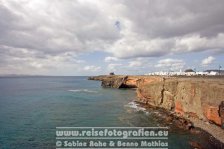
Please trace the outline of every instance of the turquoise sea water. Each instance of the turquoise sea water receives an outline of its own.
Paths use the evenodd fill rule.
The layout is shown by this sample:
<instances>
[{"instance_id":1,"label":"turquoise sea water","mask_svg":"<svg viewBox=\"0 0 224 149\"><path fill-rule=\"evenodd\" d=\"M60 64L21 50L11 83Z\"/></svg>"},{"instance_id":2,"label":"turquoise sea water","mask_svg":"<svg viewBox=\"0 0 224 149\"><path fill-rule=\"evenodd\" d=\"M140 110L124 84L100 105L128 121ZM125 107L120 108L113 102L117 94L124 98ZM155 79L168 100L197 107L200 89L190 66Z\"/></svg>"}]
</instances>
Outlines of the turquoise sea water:
<instances>
[{"instance_id":1,"label":"turquoise sea water","mask_svg":"<svg viewBox=\"0 0 224 149\"><path fill-rule=\"evenodd\" d=\"M162 126L163 122L152 116L150 113L137 108L133 104L129 104L135 99L136 95L134 90L105 89L100 86L100 82L87 80L87 77L0 77L0 149L29 149L33 148L37 149L46 148L55 148L55 131L56 127L81 127L92 126L117 127L142 126ZM186 149L190 148L189 143L190 140L200 140L200 138L186 131L179 131L178 129L169 131L169 149Z\"/></svg>"}]
</instances>

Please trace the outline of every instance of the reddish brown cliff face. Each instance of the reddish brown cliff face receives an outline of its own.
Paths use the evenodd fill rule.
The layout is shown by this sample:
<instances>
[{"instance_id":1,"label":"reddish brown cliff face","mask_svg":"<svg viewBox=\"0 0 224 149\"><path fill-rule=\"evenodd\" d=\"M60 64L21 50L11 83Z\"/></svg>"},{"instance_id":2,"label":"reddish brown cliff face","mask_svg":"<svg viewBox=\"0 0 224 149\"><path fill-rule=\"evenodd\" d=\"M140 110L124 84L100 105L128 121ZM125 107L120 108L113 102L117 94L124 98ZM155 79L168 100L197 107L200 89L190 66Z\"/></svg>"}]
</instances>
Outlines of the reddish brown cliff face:
<instances>
[{"instance_id":1,"label":"reddish brown cliff face","mask_svg":"<svg viewBox=\"0 0 224 149\"><path fill-rule=\"evenodd\" d=\"M141 81L138 87L137 93L139 100L151 105L164 108L168 110L172 110L181 115L186 116L195 117L212 122L218 125L221 125L222 118L221 117L222 111L220 114L219 106L224 99L224 85L221 79L186 78L164 78L158 77L157 79L149 77L147 79L152 81Z\"/></svg>"},{"instance_id":2,"label":"reddish brown cliff face","mask_svg":"<svg viewBox=\"0 0 224 149\"><path fill-rule=\"evenodd\" d=\"M222 129L223 127L224 129L224 102L223 100L219 107L219 114L221 118Z\"/></svg>"},{"instance_id":3,"label":"reddish brown cliff face","mask_svg":"<svg viewBox=\"0 0 224 149\"><path fill-rule=\"evenodd\" d=\"M184 115L183 107L181 102L177 101L175 103L175 112L179 114Z\"/></svg>"},{"instance_id":4,"label":"reddish brown cliff face","mask_svg":"<svg viewBox=\"0 0 224 149\"><path fill-rule=\"evenodd\" d=\"M204 104L203 108L203 112L206 118L211 121L219 125L221 125L221 118L219 114L219 107L215 106L207 105L209 104Z\"/></svg>"}]
</instances>

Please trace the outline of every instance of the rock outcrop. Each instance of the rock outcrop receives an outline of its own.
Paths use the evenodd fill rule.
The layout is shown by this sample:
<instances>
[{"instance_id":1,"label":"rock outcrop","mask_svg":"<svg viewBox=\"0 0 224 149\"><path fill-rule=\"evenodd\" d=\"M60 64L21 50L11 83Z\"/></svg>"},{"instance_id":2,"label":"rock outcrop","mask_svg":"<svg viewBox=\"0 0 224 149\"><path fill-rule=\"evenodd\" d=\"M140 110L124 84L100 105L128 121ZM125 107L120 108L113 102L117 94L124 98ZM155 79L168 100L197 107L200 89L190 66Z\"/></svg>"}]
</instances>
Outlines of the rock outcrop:
<instances>
[{"instance_id":1,"label":"rock outcrop","mask_svg":"<svg viewBox=\"0 0 224 149\"><path fill-rule=\"evenodd\" d=\"M119 88L137 88L137 83L138 79L137 77L127 76L110 75L108 76L102 76L90 77L87 79L91 80L95 80L102 81L101 87L102 85L102 87Z\"/></svg>"},{"instance_id":2,"label":"rock outcrop","mask_svg":"<svg viewBox=\"0 0 224 149\"><path fill-rule=\"evenodd\" d=\"M137 94L139 102L166 109L166 110L173 111L182 116L187 117L192 117L197 118L214 123L217 125L224 127L224 78L194 77L171 77L149 76L100 76L96 77L88 78L94 80L98 80L102 81L102 86L106 87L121 88L137 88Z\"/></svg>"},{"instance_id":3,"label":"rock outcrop","mask_svg":"<svg viewBox=\"0 0 224 149\"><path fill-rule=\"evenodd\" d=\"M224 128L224 102L223 100L219 107L219 114L221 118L221 123L223 130Z\"/></svg>"}]
</instances>

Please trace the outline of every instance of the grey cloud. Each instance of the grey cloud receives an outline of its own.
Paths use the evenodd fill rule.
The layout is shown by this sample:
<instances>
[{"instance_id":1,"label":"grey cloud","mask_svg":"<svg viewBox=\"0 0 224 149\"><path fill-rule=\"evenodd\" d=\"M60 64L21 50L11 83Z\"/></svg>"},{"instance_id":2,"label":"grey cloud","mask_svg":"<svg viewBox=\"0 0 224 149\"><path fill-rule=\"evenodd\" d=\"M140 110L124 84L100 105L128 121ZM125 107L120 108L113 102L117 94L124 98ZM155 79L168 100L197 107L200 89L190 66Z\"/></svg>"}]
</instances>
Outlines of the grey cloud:
<instances>
[{"instance_id":1,"label":"grey cloud","mask_svg":"<svg viewBox=\"0 0 224 149\"><path fill-rule=\"evenodd\" d=\"M127 0L123 2L127 6L126 17L129 18L133 23L133 30L149 37L157 38L155 37L167 38L186 35L186 34L197 33L201 35L206 37L215 36L219 33L224 31L224 21L222 17L224 13L224 1L216 0L207 0L209 1L199 0L196 1L192 0L171 0L167 1L161 0L153 0L149 1L147 0L143 0L140 2L137 0L129 1Z\"/></svg>"},{"instance_id":2,"label":"grey cloud","mask_svg":"<svg viewBox=\"0 0 224 149\"><path fill-rule=\"evenodd\" d=\"M177 54L187 52L197 52L206 51L223 53L224 43L224 20L221 18L224 13L224 1L214 0L210 0L206 1L200 0L195 1L191 0L181 0L183 1L175 0L166 1L160 0L150 0L152 1L144 0L140 1L136 0L131 1L125 0L121 2L124 6L123 21L121 18L121 23L126 21L125 27L121 33L123 38L116 41L111 47L109 51L115 56L121 58L146 57L158 57L170 54Z\"/></svg>"},{"instance_id":3,"label":"grey cloud","mask_svg":"<svg viewBox=\"0 0 224 149\"><path fill-rule=\"evenodd\" d=\"M79 1L60 1L56 0L50 1L26 1L26 3L22 3L21 1L4 1L0 8L1 16L6 16L1 19L0 26L2 31L0 37L0 44L7 46L22 48L33 49L41 51L52 54L57 53L62 53L65 51L72 51L81 52L96 49L104 48L105 44L112 42L118 38L119 38L119 33L114 26L114 22L107 17L107 15L102 12L94 5L83 3Z\"/></svg>"}]
</instances>

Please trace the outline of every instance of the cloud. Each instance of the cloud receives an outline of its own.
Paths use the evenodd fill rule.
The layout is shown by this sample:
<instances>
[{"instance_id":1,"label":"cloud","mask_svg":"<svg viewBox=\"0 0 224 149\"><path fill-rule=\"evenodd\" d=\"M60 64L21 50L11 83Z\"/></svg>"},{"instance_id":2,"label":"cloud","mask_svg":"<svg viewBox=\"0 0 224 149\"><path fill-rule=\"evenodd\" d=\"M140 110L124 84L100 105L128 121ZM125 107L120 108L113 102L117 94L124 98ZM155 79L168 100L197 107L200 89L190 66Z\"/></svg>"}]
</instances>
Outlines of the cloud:
<instances>
[{"instance_id":1,"label":"cloud","mask_svg":"<svg viewBox=\"0 0 224 149\"><path fill-rule=\"evenodd\" d=\"M123 65L121 64L115 63L111 63L110 65L109 63L107 67L108 71L117 71L117 68Z\"/></svg>"},{"instance_id":2,"label":"cloud","mask_svg":"<svg viewBox=\"0 0 224 149\"><path fill-rule=\"evenodd\" d=\"M144 64L140 61L132 61L130 62L129 63L129 67L138 67L143 65Z\"/></svg>"},{"instance_id":3,"label":"cloud","mask_svg":"<svg viewBox=\"0 0 224 149\"><path fill-rule=\"evenodd\" d=\"M22 74L20 73L29 74L52 74L56 75L58 74L56 73L65 75L67 74L63 74L63 72L67 73L70 72L75 69L75 70L79 70L80 64L84 64L84 61L79 59L78 58L74 53L70 52L66 52L60 55L46 55L39 51L35 51L21 48L15 48L3 46L0 46L0 57L1 57L0 61L0 65L1 73L4 74L9 74L13 73L18 74L16 73Z\"/></svg>"},{"instance_id":4,"label":"cloud","mask_svg":"<svg viewBox=\"0 0 224 149\"><path fill-rule=\"evenodd\" d=\"M224 27L222 25L224 21L219 19L224 11L223 8L222 10L224 2L220 2L219 0L208 0L205 4L203 0L192 1L194 0L185 0L181 1L175 0L166 1L160 0L154 0L150 1L144 0L140 2L137 0L131 1L126 0L123 2L127 9L125 14L133 23L133 29L134 31L145 35L149 37L156 38L163 38L178 37L183 36L188 34L197 33L204 37L208 37L215 36L219 33L222 32ZM144 19L148 17L150 19ZM132 12L135 11L134 15ZM138 9L141 8L141 11Z\"/></svg>"},{"instance_id":5,"label":"cloud","mask_svg":"<svg viewBox=\"0 0 224 149\"><path fill-rule=\"evenodd\" d=\"M111 43L119 37L119 32L114 25L115 20L107 16L107 13L103 13L99 7L103 7L103 4L99 5L95 2L74 0L75 1L39 0L22 1L18 0L11 1L2 0L0 7L1 16L0 27L0 44L5 46L21 48L31 49L43 52L47 54L59 54L66 51L81 52L95 50L105 48L105 46Z\"/></svg>"},{"instance_id":6,"label":"cloud","mask_svg":"<svg viewBox=\"0 0 224 149\"><path fill-rule=\"evenodd\" d=\"M58 71L63 71L69 65L70 69L79 68L78 64L84 61L74 57L80 53L84 53L103 49L112 43L117 39L120 38L120 34L114 25L116 18L109 17L107 13L104 13L101 7L105 7L103 3L100 4L96 1L81 1L77 0L71 1L61 0L63 1L51 0L26 0L22 1L18 0L9 1L5 0L0 0L0 14L1 18L0 23L0 60L1 62L0 67L1 73L33 73L35 67L36 73L47 73L42 69L46 69L47 72L51 71L52 75L56 73L49 68L57 68ZM70 54L70 57L65 55Z\"/></svg>"},{"instance_id":7,"label":"cloud","mask_svg":"<svg viewBox=\"0 0 224 149\"><path fill-rule=\"evenodd\" d=\"M215 59L213 56L210 56L202 60L201 64L204 65L208 65L212 63Z\"/></svg>"},{"instance_id":8,"label":"cloud","mask_svg":"<svg viewBox=\"0 0 224 149\"><path fill-rule=\"evenodd\" d=\"M72 68L83 67L76 65L83 61L76 57L83 53L100 52L110 54L110 56L105 58L105 62L111 63L123 59L134 59L138 57L159 57L177 54L200 52L213 52L213 54L224 54L224 21L223 17L224 11L224 1L216 0L199 0L195 1L191 0L171 0L167 1L159 0L131 0L109 0L105 1L95 0L30 0L0 0L0 68L1 72L17 72L24 72L23 69L28 72L34 68L38 70L48 69L57 67L58 71L64 69L63 64ZM138 65L133 62L132 66ZM111 64L111 68L116 67ZM20 62L20 67L17 66ZM158 63L158 66L163 64Z\"/></svg>"},{"instance_id":9,"label":"cloud","mask_svg":"<svg viewBox=\"0 0 224 149\"><path fill-rule=\"evenodd\" d=\"M128 1L129 0L120 1L119 0L102 2L98 0L91 1L89 0L82 1L78 0L71 1L43 0L23 0L25 1L16 0L12 1L2 0L0 7L1 16L0 27L0 44L5 46L30 49L41 51L48 54L58 54L67 51L80 52L96 50L111 52L114 56L122 58L139 57L156 57L165 55L171 53L176 53L185 51L196 51L218 49L222 49L224 44L224 21L222 18L224 2L216 0L208 0L205 4L203 0L193 1L186 0L180 1L176 0L166 1L162 1L162 6L160 0L151 0L153 1L143 0L140 3L138 0ZM119 30L116 29L119 25Z\"/></svg>"},{"instance_id":10,"label":"cloud","mask_svg":"<svg viewBox=\"0 0 224 149\"><path fill-rule=\"evenodd\" d=\"M107 62L109 62L118 61L119 59L115 57L105 57L104 61Z\"/></svg>"},{"instance_id":11,"label":"cloud","mask_svg":"<svg viewBox=\"0 0 224 149\"><path fill-rule=\"evenodd\" d=\"M210 0L205 3L201 0L196 1L188 0L181 1L175 0L168 1L154 0L151 1L145 0L140 1L136 0L132 1L124 0L122 4L126 7L123 16L123 20L119 21L124 24L121 33L122 38L118 39L111 47L109 51L115 56L121 58L146 57L158 57L170 54L174 54L205 51L223 51L224 45L224 21L222 17L224 10L222 7L224 3L217 0Z\"/></svg>"},{"instance_id":12,"label":"cloud","mask_svg":"<svg viewBox=\"0 0 224 149\"><path fill-rule=\"evenodd\" d=\"M101 69L101 67L99 66L89 65L91 66L85 66L84 69L86 71L93 71L94 72L102 70Z\"/></svg>"},{"instance_id":13,"label":"cloud","mask_svg":"<svg viewBox=\"0 0 224 149\"><path fill-rule=\"evenodd\" d=\"M176 59L172 59L168 58L169 59L163 59L159 61L158 62L158 63L154 66L159 68L162 69L168 69L173 71L182 69L183 67L184 69L185 63L183 60Z\"/></svg>"}]
</instances>

